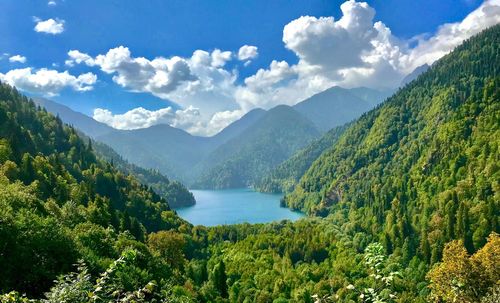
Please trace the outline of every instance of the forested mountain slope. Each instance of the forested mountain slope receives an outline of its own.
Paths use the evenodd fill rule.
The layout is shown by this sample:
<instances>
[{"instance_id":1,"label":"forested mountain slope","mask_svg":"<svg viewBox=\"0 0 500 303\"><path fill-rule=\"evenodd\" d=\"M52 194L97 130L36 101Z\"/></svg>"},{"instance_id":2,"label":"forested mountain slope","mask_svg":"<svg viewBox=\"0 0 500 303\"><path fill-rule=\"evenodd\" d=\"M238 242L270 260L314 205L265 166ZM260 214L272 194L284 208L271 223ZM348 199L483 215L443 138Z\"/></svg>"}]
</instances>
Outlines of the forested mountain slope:
<instances>
[{"instance_id":1,"label":"forested mountain slope","mask_svg":"<svg viewBox=\"0 0 500 303\"><path fill-rule=\"evenodd\" d=\"M64 122L75 127L86 135L113 148L126 161L147 169L154 169L174 179L185 181L188 177L186 173L204 157L215 148L240 134L267 112L259 108L252 110L217 134L211 137L204 137L194 136L186 132L167 125L158 125L147 128L135 130L118 130L97 121L81 113L74 111L66 106L50 100L37 98L34 102L60 118Z\"/></svg>"},{"instance_id":2,"label":"forested mountain slope","mask_svg":"<svg viewBox=\"0 0 500 303\"><path fill-rule=\"evenodd\" d=\"M79 138L75 130L63 125L59 119L35 108L33 104L8 86L0 85L0 290L0 301L12 303L170 302L175 303L208 302L263 302L286 303L341 302L465 302L497 303L500 298L500 236L491 230L498 230L498 72L498 26L470 40L385 104L352 125L320 159L337 155L340 146L347 153L334 159L340 162L316 161L313 166L327 164L343 173L348 166L352 175L342 175L342 198L320 206L330 213L327 218L308 218L294 222L284 221L265 224L245 224L213 227L193 226L179 219L155 193L119 171L110 164L97 160L90 144ZM410 147L427 157L404 160L397 151L409 142L405 137L412 134L418 138L422 132L426 141L433 143L430 154L425 144L414 141ZM377 159L383 154L389 176L384 175L385 166L376 163L379 174L365 168L359 179L349 179L367 164L355 153L369 148L371 159ZM406 120L397 124L403 135L371 132L381 123L394 124L390 118ZM320 188L325 184L332 184L336 171L331 171L316 183ZM374 150L373 145L387 145L386 136L399 148ZM384 211L384 218L379 218L381 196L390 203ZM370 139L362 144L349 137L357 133ZM445 158L452 159L452 172L446 168ZM408 161L418 162L418 167L407 169ZM398 111L399 106L407 110L410 105L417 107L411 111ZM417 118L428 120L412 123L412 129L407 124ZM399 171L392 159L400 161L402 166ZM353 145L353 151L345 150L347 142ZM439 70L439 66L447 66L449 73ZM436 94L431 94L424 84L428 84ZM306 187L303 178L299 188ZM373 193L366 194L373 184Z\"/></svg>"},{"instance_id":3,"label":"forested mountain slope","mask_svg":"<svg viewBox=\"0 0 500 303\"><path fill-rule=\"evenodd\" d=\"M117 254L117 250L111 248L112 243L98 243L112 237L116 240L117 233L122 231L124 238L145 239L147 232L177 228L188 223L179 218L170 209L168 202L149 188L140 184L134 177L125 175L108 163L98 160L90 144L85 143L77 134L76 130L63 124L60 119L36 108L35 104L9 86L0 83L0 266L2 270L0 289L4 290L13 288L34 294L40 294L61 273L69 271L79 258L84 258L93 270L102 270Z\"/></svg>"},{"instance_id":4,"label":"forested mountain slope","mask_svg":"<svg viewBox=\"0 0 500 303\"><path fill-rule=\"evenodd\" d=\"M184 172L198 162L208 148L209 143L207 138L193 136L183 130L175 128L165 124L159 124L147 128L132 130L116 130L115 132L96 137L96 140L104 142L126 159L142 167L156 169L172 178L179 180L185 180Z\"/></svg>"},{"instance_id":5,"label":"forested mountain slope","mask_svg":"<svg viewBox=\"0 0 500 303\"><path fill-rule=\"evenodd\" d=\"M500 26L498 25L470 39L437 62L425 73L399 91L376 109L364 115L344 132L336 144L316 161L300 180L293 193L286 196L286 202L290 207L323 216L330 213L349 218L358 229L379 234L389 252L396 248L405 250L409 255L418 254L426 260L438 260L444 243L452 239L462 239L469 251L482 246L486 236L492 231L499 231L500 190L499 186L500 140L500 100L499 91L500 49Z\"/></svg>"},{"instance_id":6,"label":"forested mountain slope","mask_svg":"<svg viewBox=\"0 0 500 303\"><path fill-rule=\"evenodd\" d=\"M142 168L134 164L130 163L117 153L110 147L103 143L93 140L92 145L97 156L108 162L113 162L114 166L122 172L126 174L130 174L137 178L140 183L150 186L154 191L167 200L171 207L176 208L174 207L193 205L195 201L191 193L182 184L177 181L171 181L156 170ZM81 113L74 111L68 107L50 100L38 98L33 100L35 103L49 112L59 117L62 121L71 125L81 132L78 134L87 141L90 137L94 138L105 134L117 132L118 131Z\"/></svg>"},{"instance_id":7,"label":"forested mountain slope","mask_svg":"<svg viewBox=\"0 0 500 303\"><path fill-rule=\"evenodd\" d=\"M184 185L177 181L171 180L156 170L142 168L125 160L111 148L105 144L97 141L92 141L93 149L98 157L110 163L121 172L134 176L141 183L150 187L163 198L168 201L169 206L173 208L194 205L195 201L194 196L187 189Z\"/></svg>"},{"instance_id":8,"label":"forested mountain slope","mask_svg":"<svg viewBox=\"0 0 500 303\"><path fill-rule=\"evenodd\" d=\"M384 100L390 94L387 92L382 92L367 88L359 88L347 89L335 86L306 99L293 106L293 108L313 122L321 132L325 132L337 126L340 126L357 118L362 114L366 112Z\"/></svg>"},{"instance_id":9,"label":"forested mountain slope","mask_svg":"<svg viewBox=\"0 0 500 303\"><path fill-rule=\"evenodd\" d=\"M295 185L315 160L326 150L332 147L347 128L349 124L348 124L334 128L321 137L321 138L314 141L304 148L295 153L288 159L280 164L268 174L254 182L253 185L255 189L263 192L276 193L288 192L292 191Z\"/></svg>"},{"instance_id":10,"label":"forested mountain slope","mask_svg":"<svg viewBox=\"0 0 500 303\"><path fill-rule=\"evenodd\" d=\"M64 122L75 127L83 132L87 135L94 138L99 136L113 132L115 129L103 123L101 123L86 115L82 113L74 111L66 106L50 100L41 98L37 98L32 100L39 106L45 108L49 112L59 117Z\"/></svg>"},{"instance_id":11,"label":"forested mountain slope","mask_svg":"<svg viewBox=\"0 0 500 303\"><path fill-rule=\"evenodd\" d=\"M289 106L281 105L270 110L261 118L239 135L216 149L197 166L201 176L194 185L195 188L231 188L246 187L292 155L297 150L305 146L320 135L313 123Z\"/></svg>"},{"instance_id":12,"label":"forested mountain slope","mask_svg":"<svg viewBox=\"0 0 500 303\"><path fill-rule=\"evenodd\" d=\"M252 110L247 113L242 117L236 121L230 124L215 135L211 137L210 141L213 141L212 146L216 147L221 145L225 143L231 139L236 137L243 133L246 129L254 124L266 114L266 111L260 108L257 108Z\"/></svg>"},{"instance_id":13,"label":"forested mountain slope","mask_svg":"<svg viewBox=\"0 0 500 303\"><path fill-rule=\"evenodd\" d=\"M232 143L221 147L233 138L237 141L244 142L245 138L236 139L248 128L255 125L262 117L267 116L267 111L260 109L254 109L212 137L204 137L194 136L182 130L166 125L157 125L142 129L130 130L117 130L75 111L61 104L45 99L36 99L35 102L55 115L59 115L62 121L68 123L94 139L108 145L127 161L144 168L156 170L172 178L189 184L196 183L200 185L204 183L203 179L209 176L214 168L213 164L219 164L222 160L211 163L207 160L213 160L212 152L220 146L219 151L227 147L232 148ZM338 87L332 87L297 104L293 108L303 115L296 115L297 123L302 124L305 116L321 132L325 132L336 126L343 124L356 118L382 101L390 93L362 87L349 89ZM234 164L227 164L223 174L233 175L241 171L236 171L244 168L235 167ZM251 174L259 178L271 168L264 167ZM228 153L227 160L235 162ZM236 182L235 185L242 186L242 182ZM271 154L270 158L279 158ZM249 183L245 176L245 185ZM227 187L221 183L220 187ZM249 169L254 169L252 164Z\"/></svg>"}]
</instances>

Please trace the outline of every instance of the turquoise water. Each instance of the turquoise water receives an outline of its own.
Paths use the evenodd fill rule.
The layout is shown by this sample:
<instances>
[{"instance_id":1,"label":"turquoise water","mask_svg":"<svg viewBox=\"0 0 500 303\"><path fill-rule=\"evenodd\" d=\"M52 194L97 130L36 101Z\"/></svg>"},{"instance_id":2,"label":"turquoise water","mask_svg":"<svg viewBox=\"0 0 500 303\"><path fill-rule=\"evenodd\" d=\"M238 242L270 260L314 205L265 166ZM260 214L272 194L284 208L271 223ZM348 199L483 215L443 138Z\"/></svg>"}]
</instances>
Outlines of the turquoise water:
<instances>
[{"instance_id":1,"label":"turquoise water","mask_svg":"<svg viewBox=\"0 0 500 303\"><path fill-rule=\"evenodd\" d=\"M200 225L211 226L224 224L249 223L262 223L283 220L283 219L296 220L304 216L302 213L291 211L290 209L281 207L279 202L282 195L258 193L250 189L232 189L230 190L191 190L196 199L196 205L188 207L180 208L176 209L177 213L186 220L195 225Z\"/></svg>"}]
</instances>

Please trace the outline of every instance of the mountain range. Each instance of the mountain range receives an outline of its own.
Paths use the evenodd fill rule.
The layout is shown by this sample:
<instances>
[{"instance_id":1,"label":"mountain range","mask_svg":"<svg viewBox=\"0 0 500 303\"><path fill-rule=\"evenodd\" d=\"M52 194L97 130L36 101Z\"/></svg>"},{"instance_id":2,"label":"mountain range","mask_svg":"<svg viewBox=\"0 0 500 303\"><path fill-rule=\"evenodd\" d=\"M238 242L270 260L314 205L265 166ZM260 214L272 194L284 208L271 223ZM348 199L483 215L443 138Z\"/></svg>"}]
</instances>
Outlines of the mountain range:
<instances>
[{"instance_id":1,"label":"mountain range","mask_svg":"<svg viewBox=\"0 0 500 303\"><path fill-rule=\"evenodd\" d=\"M391 93L387 90L383 91L366 88L345 89L340 87L333 87L292 106L278 106L267 111L262 109L254 109L212 137L203 137L191 135L185 131L165 124L161 124L142 129L128 130L117 130L62 105L46 99L35 99L37 104L60 117L63 121L75 127L94 139L111 147L126 160L141 167L157 170L163 174L192 186L203 188L226 188L248 186L299 150L328 130L355 119L381 102Z\"/></svg>"},{"instance_id":2,"label":"mountain range","mask_svg":"<svg viewBox=\"0 0 500 303\"><path fill-rule=\"evenodd\" d=\"M248 181L261 182L252 169L261 164L274 165L274 159L260 158L269 150L275 155L294 154L265 176L271 183L267 191L286 191L282 204L308 213L310 217L293 222L286 220L262 224L241 224L210 227L192 225L179 217L167 201L153 190L155 180L163 184L167 180L150 172L141 179L134 177L144 171L123 161L108 147L83 136L74 127L63 124L61 116L50 115L9 85L0 83L0 234L1 302L307 302L499 302L500 248L500 165L500 87L499 65L500 24L469 39L383 102L354 120L322 134L315 123L291 106L279 106L268 111L254 111L225 131L227 137L216 145L213 137L201 140L218 168L214 175L227 168L225 174L211 187L240 185ZM159 126L141 132L189 137L181 131ZM236 179L233 173L244 161L254 161L241 172L245 178Z\"/></svg>"}]
</instances>

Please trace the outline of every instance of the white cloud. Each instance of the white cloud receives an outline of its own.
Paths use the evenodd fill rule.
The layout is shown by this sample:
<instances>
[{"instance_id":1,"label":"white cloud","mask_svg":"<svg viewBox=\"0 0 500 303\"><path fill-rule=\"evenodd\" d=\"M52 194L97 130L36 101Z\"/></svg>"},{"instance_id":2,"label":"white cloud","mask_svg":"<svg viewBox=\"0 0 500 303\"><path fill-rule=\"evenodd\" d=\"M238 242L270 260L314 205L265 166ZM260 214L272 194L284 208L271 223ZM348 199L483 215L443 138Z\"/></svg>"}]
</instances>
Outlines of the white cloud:
<instances>
[{"instance_id":1,"label":"white cloud","mask_svg":"<svg viewBox=\"0 0 500 303\"><path fill-rule=\"evenodd\" d=\"M283 41L286 47L293 51L301 60L310 65L317 65L327 70L334 70L345 67L352 67L364 65L360 54L364 52L372 49L371 41L376 37L377 33L373 26L373 20L375 13L374 9L364 2L360 3L352 1L347 1L341 5L341 9L343 16L336 22L333 17L323 17L319 18L308 16L304 16L292 21L285 26L283 32Z\"/></svg>"},{"instance_id":2,"label":"white cloud","mask_svg":"<svg viewBox=\"0 0 500 303\"><path fill-rule=\"evenodd\" d=\"M9 58L9 62L12 62L25 63L27 59L26 58L25 56L18 55L14 55Z\"/></svg>"},{"instance_id":3,"label":"white cloud","mask_svg":"<svg viewBox=\"0 0 500 303\"><path fill-rule=\"evenodd\" d=\"M482 5L468 15L462 22L450 23L440 26L435 35L427 39L417 37L418 45L408 53L405 64L412 67L420 66L425 63L431 63L448 53L465 40L470 37L493 25L500 23L500 0L486 0Z\"/></svg>"},{"instance_id":4,"label":"white cloud","mask_svg":"<svg viewBox=\"0 0 500 303\"><path fill-rule=\"evenodd\" d=\"M37 32L45 33L54 35L61 34L64 30L64 25L65 21L64 20L54 19L51 18L46 20L42 20L36 17L35 16L34 20L36 23L34 30Z\"/></svg>"},{"instance_id":5,"label":"white cloud","mask_svg":"<svg viewBox=\"0 0 500 303\"><path fill-rule=\"evenodd\" d=\"M466 39L486 28L500 22L500 0L487 0L479 8L472 12L461 22L442 25L434 35L421 35L408 40L397 39L383 22L374 20L376 11L366 3L350 0L341 4L342 17L336 21L333 17L317 17L304 16L292 21L284 27L283 38L286 47L294 52L299 59L299 63L289 67L290 71L295 74L290 81L282 81L282 85L275 85L273 89L268 88L269 77L259 77L259 73L263 75L272 74L273 67L258 71L256 75L246 79L253 84L238 88L238 94L243 97L253 96L253 99L265 104L274 104L275 100L291 104L333 85L349 87L359 86L380 87L395 87L403 77L417 67L425 63L430 64L449 52ZM262 86L263 90L258 91L254 88Z\"/></svg>"},{"instance_id":6,"label":"white cloud","mask_svg":"<svg viewBox=\"0 0 500 303\"><path fill-rule=\"evenodd\" d=\"M53 0L51 0L47 2L48 6L56 6L57 4L57 2Z\"/></svg>"},{"instance_id":7,"label":"white cloud","mask_svg":"<svg viewBox=\"0 0 500 303\"><path fill-rule=\"evenodd\" d=\"M64 87L69 87L76 91L87 91L92 90L97 79L96 75L89 73L82 74L76 77L68 73L67 71L61 72L55 71L57 70L40 69L35 72L30 66L27 68L11 70L4 74L0 73L0 80L18 88L18 89L47 96L56 96Z\"/></svg>"},{"instance_id":8,"label":"white cloud","mask_svg":"<svg viewBox=\"0 0 500 303\"><path fill-rule=\"evenodd\" d=\"M396 37L384 23L376 20L376 11L366 3L352 0L343 3L340 7L342 14L341 18L303 16L287 24L283 30L283 45L295 54L299 60L295 65L285 61L273 60L267 68L261 68L253 75L238 81L238 71L226 69L226 63L236 58L247 64L259 54L256 46L243 45L236 53L217 49L211 52L196 49L191 56L186 58L175 56L169 58L159 57L152 59L133 57L129 49L121 46L94 57L75 50L69 51L67 65L83 63L89 66L98 66L102 71L113 75L113 81L130 91L147 92L164 99L169 99L190 110L189 114L181 112L149 112L141 123L124 123L137 127L166 121L194 133L211 133L255 107L269 108L279 104L293 104L334 85L349 87L361 86L376 87L396 87L405 75L424 63L430 64L449 52L464 40L484 29L500 22L500 0L487 0L477 9L469 14L463 21L443 25L433 34L423 34L407 40ZM184 122L186 117L194 117L192 123ZM138 117L136 112L127 116Z\"/></svg>"},{"instance_id":9,"label":"white cloud","mask_svg":"<svg viewBox=\"0 0 500 303\"><path fill-rule=\"evenodd\" d=\"M86 56L85 63L90 66L95 65L99 66L104 73L114 74L113 79L116 83L123 87L136 91L149 92L156 95L167 95L174 90L184 82L191 82L198 79L193 75L186 60L176 56L168 59L160 57L150 60L143 57L132 58L130 51L127 47L121 46L110 50L105 55L99 55L93 59L89 59L88 55L80 54Z\"/></svg>"},{"instance_id":10,"label":"white cloud","mask_svg":"<svg viewBox=\"0 0 500 303\"><path fill-rule=\"evenodd\" d=\"M258 55L258 48L255 46L247 45L241 46L238 52L238 59L242 61L253 59L257 57Z\"/></svg>"},{"instance_id":11,"label":"white cloud","mask_svg":"<svg viewBox=\"0 0 500 303\"><path fill-rule=\"evenodd\" d=\"M206 136L215 134L230 123L241 117L241 111L227 111L216 113L208 122L201 119L200 110L191 106L187 108L175 110L171 107L164 108L152 111L141 107L135 108L123 114L113 114L110 110L99 108L94 109L93 117L95 120L109 125L117 129L124 129L128 130L135 129L144 128L159 124L166 124L174 127L183 129L193 134Z\"/></svg>"},{"instance_id":12,"label":"white cloud","mask_svg":"<svg viewBox=\"0 0 500 303\"><path fill-rule=\"evenodd\" d=\"M232 54L230 51L222 51L218 49L215 49L211 54L212 60L212 64L210 64L214 67L223 67L226 63L227 62L231 60Z\"/></svg>"},{"instance_id":13,"label":"white cloud","mask_svg":"<svg viewBox=\"0 0 500 303\"><path fill-rule=\"evenodd\" d=\"M171 125L175 122L177 114L175 110L170 107L165 108L154 111L151 111L140 107L130 110L123 114L114 114L110 111L105 109L97 108L94 110L93 117L97 121L105 123L117 129L134 129L143 128L158 124L167 124ZM192 112L191 115L196 115L196 112ZM183 114L180 111L179 114Z\"/></svg>"},{"instance_id":14,"label":"white cloud","mask_svg":"<svg viewBox=\"0 0 500 303\"><path fill-rule=\"evenodd\" d=\"M69 65L84 63L89 66L98 66L104 72L113 75L113 81L119 85L134 92L147 92L161 98L171 100L185 107L193 106L200 109L204 118L209 118L215 112L229 109L235 105L232 92L236 78L236 74L222 67L233 57L231 52L217 49L211 52L196 50L190 58L185 58L174 56L170 58L158 57L151 60L143 57L133 57L129 49L123 45L109 50L106 54L102 54L92 57L87 54L74 50L68 53L69 58L65 63Z\"/></svg>"},{"instance_id":15,"label":"white cloud","mask_svg":"<svg viewBox=\"0 0 500 303\"><path fill-rule=\"evenodd\" d=\"M244 110L235 110L233 111L223 111L215 113L210 120L206 126L206 130L204 133L201 129L198 133L200 135L213 135L217 133L226 127L233 122L241 118L244 114Z\"/></svg>"},{"instance_id":16,"label":"white cloud","mask_svg":"<svg viewBox=\"0 0 500 303\"><path fill-rule=\"evenodd\" d=\"M69 59L65 61L65 64L70 67L76 65L74 64L79 64L84 63L90 66L96 65L95 64L93 58L88 55L77 50L70 50L68 53Z\"/></svg>"}]
</instances>

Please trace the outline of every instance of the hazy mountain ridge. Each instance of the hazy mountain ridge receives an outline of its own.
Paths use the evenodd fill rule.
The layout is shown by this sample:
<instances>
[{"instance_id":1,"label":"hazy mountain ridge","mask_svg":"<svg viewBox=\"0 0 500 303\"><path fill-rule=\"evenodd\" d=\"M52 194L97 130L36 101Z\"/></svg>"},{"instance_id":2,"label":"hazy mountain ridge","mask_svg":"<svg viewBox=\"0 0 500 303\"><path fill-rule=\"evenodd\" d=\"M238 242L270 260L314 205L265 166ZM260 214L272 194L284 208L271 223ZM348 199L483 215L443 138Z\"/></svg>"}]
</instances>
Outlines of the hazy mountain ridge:
<instances>
[{"instance_id":1,"label":"hazy mountain ridge","mask_svg":"<svg viewBox=\"0 0 500 303\"><path fill-rule=\"evenodd\" d=\"M276 166L275 160L285 161L284 156L289 157L292 153L305 146L310 138L307 136L305 142L299 146L284 150L273 146L260 145L260 150L249 145L259 140L246 141L244 137L240 138L247 129L254 127L270 112L272 118L273 110L254 109L213 136L209 137L201 137L192 135L183 130L164 124L155 125L147 128L131 130L118 130L96 121L63 105L47 100L36 101L48 110L60 116L63 121L73 125L95 139L108 145L126 160L141 167L157 170L173 179L179 180L184 183L197 185L208 184L206 181L213 172L228 174L227 179L244 169L234 167L246 162L249 178L245 177L243 182L238 181L233 185L244 186L250 185L250 181L263 176ZM298 126L306 120L320 133L353 120L382 101L389 92L360 87L361 88L346 89L339 87L333 87L299 103L292 107L298 113L292 117ZM249 165L253 158L244 150L252 150L260 154L267 154L269 158L274 159L269 167L260 162ZM295 123L272 125L275 130L284 133ZM290 146L294 146L293 142L289 142ZM278 154L275 158L272 153ZM228 143L234 139L234 143ZM315 134L312 138L319 136Z\"/></svg>"},{"instance_id":2,"label":"hazy mountain ridge","mask_svg":"<svg viewBox=\"0 0 500 303\"><path fill-rule=\"evenodd\" d=\"M200 177L193 185L198 188L224 188L245 187L250 185L257 178L291 156L297 150L303 147L320 135L314 124L291 107L284 105L280 105L270 110L254 124L247 129L239 136L232 139L220 146L205 158L198 166Z\"/></svg>"},{"instance_id":3,"label":"hazy mountain ridge","mask_svg":"<svg viewBox=\"0 0 500 303\"><path fill-rule=\"evenodd\" d=\"M111 127L106 124L99 122L88 116L82 113L75 111L68 107L59 103L47 99L41 98L34 98L33 101L39 106L45 108L49 112L60 117L64 122L74 126L85 133L87 135L93 138L110 133L117 130Z\"/></svg>"},{"instance_id":4,"label":"hazy mountain ridge","mask_svg":"<svg viewBox=\"0 0 500 303\"><path fill-rule=\"evenodd\" d=\"M390 95L390 92L381 92L373 89L365 88L359 88L347 89L335 86L302 101L292 107L314 122L318 129L325 132L337 126L342 125L355 119L365 112L371 109L381 102Z\"/></svg>"},{"instance_id":5,"label":"hazy mountain ridge","mask_svg":"<svg viewBox=\"0 0 500 303\"><path fill-rule=\"evenodd\" d=\"M409 74L406 76L405 76L401 82L400 87L402 87L413 81L419 77L417 76L419 76L428 70L431 66L427 64L425 64L418 67Z\"/></svg>"},{"instance_id":6,"label":"hazy mountain ridge","mask_svg":"<svg viewBox=\"0 0 500 303\"><path fill-rule=\"evenodd\" d=\"M324 152L333 146L346 129L348 128L349 124L333 128L318 139L312 142L304 148L298 151L261 178L253 182L252 186L258 191L272 193L284 193L292 191L294 187L314 161Z\"/></svg>"}]
</instances>

